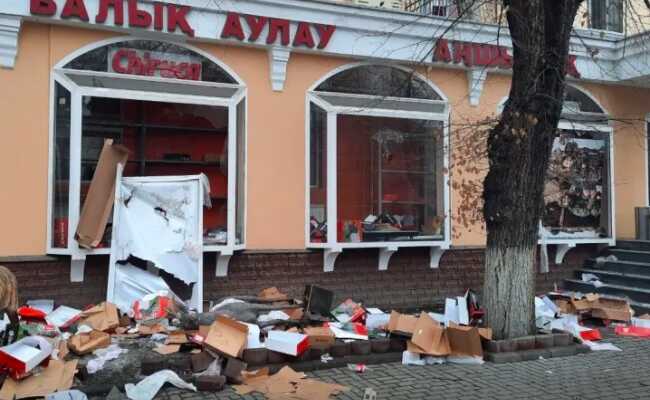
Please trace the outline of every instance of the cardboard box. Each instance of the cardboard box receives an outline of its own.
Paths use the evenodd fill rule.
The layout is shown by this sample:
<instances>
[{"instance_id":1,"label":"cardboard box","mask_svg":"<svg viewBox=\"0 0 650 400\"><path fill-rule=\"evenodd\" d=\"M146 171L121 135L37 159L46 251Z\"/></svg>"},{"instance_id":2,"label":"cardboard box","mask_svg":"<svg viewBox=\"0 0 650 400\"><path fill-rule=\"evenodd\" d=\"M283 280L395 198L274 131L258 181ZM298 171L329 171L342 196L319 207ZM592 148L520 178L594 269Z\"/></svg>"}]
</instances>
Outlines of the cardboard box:
<instances>
[{"instance_id":1,"label":"cardboard box","mask_svg":"<svg viewBox=\"0 0 650 400\"><path fill-rule=\"evenodd\" d=\"M599 298L592 303L591 313L592 317L610 320L629 322L632 317L632 312L627 301L607 298Z\"/></svg>"},{"instance_id":2,"label":"cardboard box","mask_svg":"<svg viewBox=\"0 0 650 400\"><path fill-rule=\"evenodd\" d=\"M415 330L415 326L417 322L417 318L413 316L401 314L395 311L392 311L388 323L388 331L392 333L402 334L407 336L411 336Z\"/></svg>"},{"instance_id":3,"label":"cardboard box","mask_svg":"<svg viewBox=\"0 0 650 400\"><path fill-rule=\"evenodd\" d=\"M248 329L247 325L222 316L218 316L214 323L211 325L207 335L203 343L207 345L216 351L228 356L236 358L240 357L247 344Z\"/></svg>"},{"instance_id":4,"label":"cardboard box","mask_svg":"<svg viewBox=\"0 0 650 400\"><path fill-rule=\"evenodd\" d=\"M308 338L310 347L313 348L329 349L335 342L335 335L329 328L325 327L308 327L304 329L304 331Z\"/></svg>"},{"instance_id":5,"label":"cardboard box","mask_svg":"<svg viewBox=\"0 0 650 400\"><path fill-rule=\"evenodd\" d=\"M94 330L89 333L77 334L71 337L68 341L68 346L71 351L78 355L83 355L91 353L95 350L108 347L111 342L111 338L109 334L95 330Z\"/></svg>"},{"instance_id":6,"label":"cardboard box","mask_svg":"<svg viewBox=\"0 0 650 400\"><path fill-rule=\"evenodd\" d=\"M113 208L117 169L118 163L125 164L128 158L129 151L126 147L113 144L113 139L106 139L104 143L93 178L90 185L80 216L75 237L80 246L87 248L93 248L98 246L102 238L111 212Z\"/></svg>"},{"instance_id":7,"label":"cardboard box","mask_svg":"<svg viewBox=\"0 0 650 400\"><path fill-rule=\"evenodd\" d=\"M290 332L278 331L269 331L267 339L265 343L268 350L272 350L277 352L294 356L297 356L301 354L309 348L309 340L307 336L302 334Z\"/></svg>"},{"instance_id":8,"label":"cardboard box","mask_svg":"<svg viewBox=\"0 0 650 400\"><path fill-rule=\"evenodd\" d=\"M115 305L108 302L104 302L83 312L81 315L81 319L79 323L83 325L87 325L96 330L101 331L109 331L119 327L119 317L117 309Z\"/></svg>"},{"instance_id":9,"label":"cardboard box","mask_svg":"<svg viewBox=\"0 0 650 400\"><path fill-rule=\"evenodd\" d=\"M450 324L446 331L448 336L451 349L451 356L463 356L482 357L483 353L479 331L476 327L462 326L454 324Z\"/></svg>"},{"instance_id":10,"label":"cardboard box","mask_svg":"<svg viewBox=\"0 0 650 400\"><path fill-rule=\"evenodd\" d=\"M435 356L445 356L451 354L450 344L444 329L438 322L434 320L426 313L422 312L415 324L411 342L423 350L424 354Z\"/></svg>"},{"instance_id":11,"label":"cardboard box","mask_svg":"<svg viewBox=\"0 0 650 400\"><path fill-rule=\"evenodd\" d=\"M40 374L31 376L21 381L16 381L9 378L5 379L4 383L0 392L0 399L17 399L40 397L44 397L53 392L67 390L72 386L77 364L77 360L66 362L58 360L51 360L48 366Z\"/></svg>"},{"instance_id":12,"label":"cardboard box","mask_svg":"<svg viewBox=\"0 0 650 400\"><path fill-rule=\"evenodd\" d=\"M0 348L0 366L7 368L14 379L21 379L30 374L30 371L39 365L48 361L53 349L51 344L45 338L38 336L29 336L7 346Z\"/></svg>"}]
</instances>

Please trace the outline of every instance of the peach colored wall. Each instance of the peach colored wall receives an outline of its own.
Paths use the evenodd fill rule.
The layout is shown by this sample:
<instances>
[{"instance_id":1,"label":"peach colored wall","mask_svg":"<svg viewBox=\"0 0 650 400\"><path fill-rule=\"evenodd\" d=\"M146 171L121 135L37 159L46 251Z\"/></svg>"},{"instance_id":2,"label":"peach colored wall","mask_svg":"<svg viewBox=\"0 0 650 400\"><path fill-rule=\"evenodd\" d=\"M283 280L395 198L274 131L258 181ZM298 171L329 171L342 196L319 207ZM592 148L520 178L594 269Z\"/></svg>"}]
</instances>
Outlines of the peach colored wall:
<instances>
[{"instance_id":1,"label":"peach colored wall","mask_svg":"<svg viewBox=\"0 0 650 400\"><path fill-rule=\"evenodd\" d=\"M265 50L242 47L207 44L196 45L217 57L240 76L248 88L248 145L247 246L252 249L304 249L305 209L305 95L308 88L333 69L351 61L344 59L293 53L289 61L284 92L271 91L268 54ZM0 137L0 158L5 166L0 171L0 180L3 186L0 192L0 226L11 228L0 230L0 256L45 254L46 239L48 148L49 82L51 68L63 57L82 46L115 35L115 33L26 23L22 28L17 64L13 70L0 70L0 87L4 88L0 101L0 118L3 122L3 131ZM642 119L650 110L650 91L628 88L587 84L586 89L590 90L614 116L635 119L632 123L619 123L615 125L617 231L620 237L634 236L633 207L645 204L646 177ZM495 114L497 105L508 92L509 76L489 74L478 107L469 106L467 77L465 71L446 69L428 69L422 72L449 98L452 117L452 158L463 151L463 136L468 126ZM482 245L485 239L480 222L464 226L458 217L458 210L464 200L455 188L451 194L454 229L454 245ZM483 171L467 175L480 186ZM476 160L476 164L484 168L486 160Z\"/></svg>"}]
</instances>

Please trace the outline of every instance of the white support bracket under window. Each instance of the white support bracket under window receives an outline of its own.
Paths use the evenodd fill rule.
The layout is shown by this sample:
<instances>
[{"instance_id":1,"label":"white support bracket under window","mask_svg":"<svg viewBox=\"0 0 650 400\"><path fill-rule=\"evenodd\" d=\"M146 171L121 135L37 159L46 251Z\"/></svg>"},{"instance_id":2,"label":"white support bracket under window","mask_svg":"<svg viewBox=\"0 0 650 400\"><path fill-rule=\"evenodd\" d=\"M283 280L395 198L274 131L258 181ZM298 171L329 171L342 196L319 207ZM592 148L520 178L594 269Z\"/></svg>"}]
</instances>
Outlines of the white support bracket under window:
<instances>
[{"instance_id":1,"label":"white support bracket under window","mask_svg":"<svg viewBox=\"0 0 650 400\"><path fill-rule=\"evenodd\" d=\"M76 254L71 256L70 277L70 282L84 282L84 276L86 257L84 254Z\"/></svg>"},{"instance_id":2,"label":"white support bracket under window","mask_svg":"<svg viewBox=\"0 0 650 400\"><path fill-rule=\"evenodd\" d=\"M233 254L233 250L224 250L216 254L216 260L215 277L226 277L228 273L229 262Z\"/></svg>"},{"instance_id":3,"label":"white support bracket under window","mask_svg":"<svg viewBox=\"0 0 650 400\"><path fill-rule=\"evenodd\" d=\"M378 269L380 271L385 271L388 269L388 265L391 257L399 248L396 246L388 246L390 247L379 248Z\"/></svg>"},{"instance_id":4,"label":"white support bracket under window","mask_svg":"<svg viewBox=\"0 0 650 400\"><path fill-rule=\"evenodd\" d=\"M15 65L15 61L18 53L18 41L22 18L18 16L2 14L0 17L0 67L13 69Z\"/></svg>"},{"instance_id":5,"label":"white support bracket under window","mask_svg":"<svg viewBox=\"0 0 650 400\"><path fill-rule=\"evenodd\" d=\"M325 248L324 251L324 272L333 272L334 270L335 262L337 258L342 252L342 248Z\"/></svg>"},{"instance_id":6,"label":"white support bracket under window","mask_svg":"<svg viewBox=\"0 0 650 400\"><path fill-rule=\"evenodd\" d=\"M431 247L430 250L430 268L433 269L438 269L440 260L445 251L449 248L447 247L441 247L437 246L435 247Z\"/></svg>"},{"instance_id":7,"label":"white support bracket under window","mask_svg":"<svg viewBox=\"0 0 650 400\"><path fill-rule=\"evenodd\" d=\"M576 247L576 243L572 243L568 242L570 243L564 243L558 244L556 245L555 262L556 265L562 264L564 258L567 252L571 249Z\"/></svg>"},{"instance_id":8,"label":"white support bracket under window","mask_svg":"<svg viewBox=\"0 0 650 400\"><path fill-rule=\"evenodd\" d=\"M467 74L468 84L469 102L471 106L478 106L480 101L480 97L482 93L487 76L487 69L484 67L478 67L467 70Z\"/></svg>"},{"instance_id":9,"label":"white support bracket under window","mask_svg":"<svg viewBox=\"0 0 650 400\"><path fill-rule=\"evenodd\" d=\"M269 55L270 77L273 91L283 91L287 75L287 65L290 57L291 51L285 47L276 46L269 48Z\"/></svg>"}]
</instances>

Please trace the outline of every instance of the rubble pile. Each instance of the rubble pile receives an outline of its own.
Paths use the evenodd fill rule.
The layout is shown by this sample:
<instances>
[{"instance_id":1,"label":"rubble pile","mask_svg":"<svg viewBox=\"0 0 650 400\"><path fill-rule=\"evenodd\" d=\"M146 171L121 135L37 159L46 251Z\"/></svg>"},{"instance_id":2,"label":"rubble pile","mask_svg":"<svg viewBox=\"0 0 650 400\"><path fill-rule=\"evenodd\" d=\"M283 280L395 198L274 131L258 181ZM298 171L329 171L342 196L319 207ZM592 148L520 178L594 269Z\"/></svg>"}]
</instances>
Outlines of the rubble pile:
<instances>
[{"instance_id":1,"label":"rubble pile","mask_svg":"<svg viewBox=\"0 0 650 400\"><path fill-rule=\"evenodd\" d=\"M151 293L134 302L126 314L109 301L80 310L44 300L32 301L18 309L20 327L13 343L0 348L0 369L4 374L0 400L67 394L63 398L84 399L87 382L113 365L120 365L133 376L118 387L129 399L140 400L152 399L165 383L190 391L221 391L228 383L239 394L258 392L269 398L308 399L326 399L348 388L309 379L301 372L319 367L346 366L360 374L367 370L366 364L401 360L405 364L425 364L449 362L483 363L482 342L491 338L490 329L471 326L469 301L478 308L469 291L465 296L448 300L444 314L422 312L414 315L368 307L349 299L333 307L333 292L311 285L306 288L304 299L291 299L276 288L265 289L256 296L231 297L214 302L207 312L197 313L166 292ZM137 355L136 363L130 357Z\"/></svg>"}]
</instances>

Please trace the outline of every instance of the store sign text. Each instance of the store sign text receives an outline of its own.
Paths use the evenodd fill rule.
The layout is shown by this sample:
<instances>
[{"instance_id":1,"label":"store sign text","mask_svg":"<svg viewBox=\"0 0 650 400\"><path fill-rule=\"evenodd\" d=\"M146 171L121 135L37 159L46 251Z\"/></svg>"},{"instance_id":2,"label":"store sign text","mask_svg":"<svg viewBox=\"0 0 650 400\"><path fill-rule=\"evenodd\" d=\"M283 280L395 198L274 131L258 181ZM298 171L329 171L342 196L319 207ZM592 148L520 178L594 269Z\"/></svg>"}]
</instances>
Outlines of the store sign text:
<instances>
[{"instance_id":1,"label":"store sign text","mask_svg":"<svg viewBox=\"0 0 650 400\"><path fill-rule=\"evenodd\" d=\"M450 42L444 39L440 39L436 43L433 54L433 61L436 62L463 64L468 67L477 66L494 67L502 69L512 69L513 65L513 61L512 56L508 53L508 49L502 46L455 41ZM569 55L566 67L566 74L580 79L581 75L577 68L575 55Z\"/></svg>"},{"instance_id":2,"label":"store sign text","mask_svg":"<svg viewBox=\"0 0 650 400\"><path fill-rule=\"evenodd\" d=\"M124 48L118 49L113 49L109 52L108 63L108 71L123 74L150 76L197 81L201 79L202 63L194 57Z\"/></svg>"},{"instance_id":3,"label":"store sign text","mask_svg":"<svg viewBox=\"0 0 650 400\"><path fill-rule=\"evenodd\" d=\"M168 32L174 32L179 29L188 36L194 36L194 31L187 20L187 16L191 10L191 7L157 2L153 3L154 10L153 15L147 11L139 9L137 0L126 0L127 4L128 27L153 28L158 31L163 31L165 27L164 21L166 15L166 28ZM99 0L99 11L95 18L95 23L105 24L108 16L109 8L113 10L114 24L120 26L124 25L124 0ZM60 15L61 19L78 19L85 22L90 20L84 0L66 0ZM50 16L55 16L58 7L54 0L30 0L30 11L31 15Z\"/></svg>"},{"instance_id":4,"label":"store sign text","mask_svg":"<svg viewBox=\"0 0 650 400\"><path fill-rule=\"evenodd\" d=\"M305 22L298 22L296 30L292 41L291 34L291 22L285 19L271 18L262 16L246 15L230 12L227 16L221 35L223 39L232 38L242 41L256 42L260 37L265 28L267 27L265 41L267 45L275 44L280 36L280 43L284 46L288 46L291 44L295 47L303 46L309 48L314 48L323 49L328 45L337 27L332 25L313 24ZM242 18L249 29L249 33L247 39L243 27ZM311 28L311 27L314 27L318 37L318 44Z\"/></svg>"},{"instance_id":5,"label":"store sign text","mask_svg":"<svg viewBox=\"0 0 650 400\"><path fill-rule=\"evenodd\" d=\"M280 44L284 46L288 46L324 49L330 41L336 29L334 25L315 24L306 22L298 21L293 22L285 19L235 13L230 11L221 30L221 39L236 39L240 41L256 42L261 38L267 45ZM128 27L135 28L153 29L157 31L166 31L172 33L178 30L191 37L195 36L195 31L188 21L188 16L193 8L189 6L156 2L152 3L153 11L139 8L138 0L97 0L99 4L98 12L94 19L96 24L106 24L110 13L112 13L114 25L122 26L128 23ZM64 20L76 19L85 22L90 22L90 17L84 0L30 0L30 14L40 16L55 17L61 4L60 18ZM292 35L292 25L296 26Z\"/></svg>"}]
</instances>

